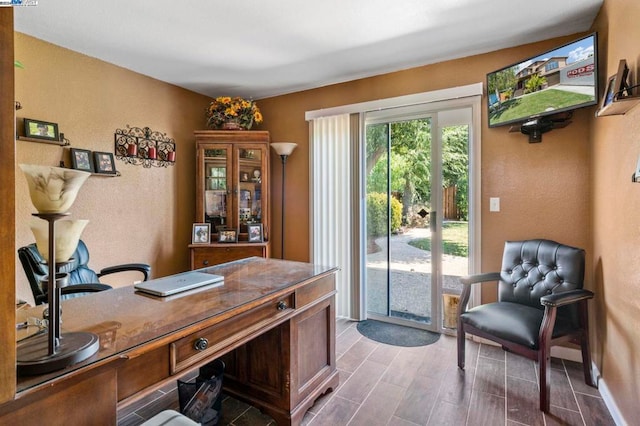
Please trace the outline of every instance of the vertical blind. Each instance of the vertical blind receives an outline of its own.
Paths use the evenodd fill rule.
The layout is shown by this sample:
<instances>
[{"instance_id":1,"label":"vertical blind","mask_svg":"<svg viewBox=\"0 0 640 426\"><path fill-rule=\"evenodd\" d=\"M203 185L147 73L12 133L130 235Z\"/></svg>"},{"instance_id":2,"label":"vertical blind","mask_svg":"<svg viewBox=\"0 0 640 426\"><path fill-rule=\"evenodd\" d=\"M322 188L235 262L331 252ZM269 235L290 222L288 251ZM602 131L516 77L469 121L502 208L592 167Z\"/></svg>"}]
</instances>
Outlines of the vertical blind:
<instances>
[{"instance_id":1,"label":"vertical blind","mask_svg":"<svg viewBox=\"0 0 640 426\"><path fill-rule=\"evenodd\" d=\"M312 121L311 144L311 207L311 243L312 263L339 267L336 277L337 296L336 301L336 316L353 318L351 306L353 305L352 282L353 269L358 267L353 264L352 253L354 248L353 233L354 214L353 209L352 173L357 159L353 157L350 141L350 116L346 114L336 116L317 118Z\"/></svg>"}]
</instances>

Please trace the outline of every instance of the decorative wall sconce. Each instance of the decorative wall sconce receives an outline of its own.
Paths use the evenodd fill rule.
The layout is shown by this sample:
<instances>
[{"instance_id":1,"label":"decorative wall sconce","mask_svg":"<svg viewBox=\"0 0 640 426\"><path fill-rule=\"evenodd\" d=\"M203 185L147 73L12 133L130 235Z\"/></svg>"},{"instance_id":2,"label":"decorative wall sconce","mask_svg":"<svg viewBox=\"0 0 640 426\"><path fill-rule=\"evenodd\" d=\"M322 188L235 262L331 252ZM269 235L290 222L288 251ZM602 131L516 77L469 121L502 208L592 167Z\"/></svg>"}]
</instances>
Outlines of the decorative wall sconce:
<instances>
[{"instance_id":1,"label":"decorative wall sconce","mask_svg":"<svg viewBox=\"0 0 640 426\"><path fill-rule=\"evenodd\" d=\"M162 133L157 131L153 131L148 127L140 128L127 125L125 129L116 129L115 136L115 152L116 158L130 164L141 165L146 168L155 167L166 167L175 163L176 159L176 149L175 140L166 136L166 133Z\"/></svg>"}]
</instances>

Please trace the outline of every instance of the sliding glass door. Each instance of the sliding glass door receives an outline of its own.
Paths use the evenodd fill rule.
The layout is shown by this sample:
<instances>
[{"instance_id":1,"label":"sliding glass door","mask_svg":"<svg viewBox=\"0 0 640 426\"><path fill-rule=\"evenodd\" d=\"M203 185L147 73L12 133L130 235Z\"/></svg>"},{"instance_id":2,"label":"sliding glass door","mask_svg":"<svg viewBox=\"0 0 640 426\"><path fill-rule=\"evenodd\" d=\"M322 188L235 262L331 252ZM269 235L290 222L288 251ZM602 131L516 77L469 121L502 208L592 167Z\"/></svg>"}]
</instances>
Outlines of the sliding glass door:
<instances>
[{"instance_id":1,"label":"sliding glass door","mask_svg":"<svg viewBox=\"0 0 640 426\"><path fill-rule=\"evenodd\" d=\"M366 199L365 297L367 308L367 317L437 331L450 325L446 316L460 291L457 277L468 273L468 198L469 123L459 123L461 116L470 118L470 114L453 113L446 111L428 111L425 107L416 106L407 108L397 108L365 114L363 168ZM456 115L455 125L448 125ZM441 119L446 127L438 126Z\"/></svg>"}]
</instances>

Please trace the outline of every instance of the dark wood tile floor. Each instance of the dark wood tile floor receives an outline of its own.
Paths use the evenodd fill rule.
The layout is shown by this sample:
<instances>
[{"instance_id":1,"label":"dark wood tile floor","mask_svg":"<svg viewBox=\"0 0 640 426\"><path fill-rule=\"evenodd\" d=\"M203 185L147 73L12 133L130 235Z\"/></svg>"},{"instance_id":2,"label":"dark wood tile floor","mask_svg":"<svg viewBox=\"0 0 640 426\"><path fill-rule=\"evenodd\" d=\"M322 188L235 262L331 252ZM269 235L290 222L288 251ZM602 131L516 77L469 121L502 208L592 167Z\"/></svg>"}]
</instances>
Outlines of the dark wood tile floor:
<instances>
[{"instance_id":1,"label":"dark wood tile floor","mask_svg":"<svg viewBox=\"0 0 640 426\"><path fill-rule=\"evenodd\" d=\"M398 426L435 425L439 426L480 425L530 426L581 425L607 426L615 424L597 390L584 384L581 363L552 359L551 386L551 414L544 414L538 410L537 370L534 362L505 352L496 347L468 342L465 372L460 371L456 364L456 343L454 337L444 335L433 345L412 348L396 347L378 343L361 336L356 329L355 322L339 319L337 323L337 365L340 372L340 385L338 389L319 398L304 416L303 425L315 426L362 425L370 426L385 425ZM176 389L172 386L155 393L135 406L119 412L118 426L138 425L154 414L167 408L178 409ZM274 421L254 408L232 398L224 398L222 425L240 426L249 425L275 425Z\"/></svg>"}]
</instances>

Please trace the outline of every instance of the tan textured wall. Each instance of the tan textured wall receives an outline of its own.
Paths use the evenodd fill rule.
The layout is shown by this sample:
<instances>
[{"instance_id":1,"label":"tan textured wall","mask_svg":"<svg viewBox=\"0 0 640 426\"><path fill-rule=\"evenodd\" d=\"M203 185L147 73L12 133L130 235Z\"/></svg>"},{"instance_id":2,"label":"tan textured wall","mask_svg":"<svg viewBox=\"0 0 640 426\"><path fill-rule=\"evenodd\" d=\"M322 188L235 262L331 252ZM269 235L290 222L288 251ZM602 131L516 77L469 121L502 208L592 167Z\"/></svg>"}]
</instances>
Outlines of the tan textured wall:
<instances>
[{"instance_id":1,"label":"tan textured wall","mask_svg":"<svg viewBox=\"0 0 640 426\"><path fill-rule=\"evenodd\" d=\"M596 339L593 343L596 363L624 418L630 424L637 422L640 415L640 318L640 231L640 184L631 182L631 175L635 169L640 151L640 106L636 106L625 115L602 117L592 120L591 139L591 163L592 211L594 284L597 295L594 302ZM600 56L599 60L602 89L608 76L615 74L620 59L626 59L633 76L634 84L640 83L639 73L640 69L640 7L635 0L607 0L595 23L595 28L599 34ZM636 87L634 93L640 93Z\"/></svg>"},{"instance_id":2,"label":"tan textured wall","mask_svg":"<svg viewBox=\"0 0 640 426\"><path fill-rule=\"evenodd\" d=\"M204 127L203 111L208 98L16 32L15 55L26 68L16 70L16 98L24 107L16 113L20 124L23 117L59 123L59 128L71 142L71 147L114 153L114 131L127 125L151 128L165 133L176 140L177 162L174 167L149 169L115 160L122 177L89 177L71 210L71 219L90 219L82 237L90 248L91 260L89 264L95 269L127 262L150 262L155 278L189 269L188 248L194 214L195 153L193 131ZM16 246L20 247L34 241L28 223L34 209L30 201L26 182L17 164L22 163L57 165L61 159L69 166L69 151L60 146L18 141L16 147ZM32 296L21 266L16 264L17 297L32 301ZM130 283L133 277L109 278L107 283L118 285Z\"/></svg>"},{"instance_id":3,"label":"tan textured wall","mask_svg":"<svg viewBox=\"0 0 640 426\"><path fill-rule=\"evenodd\" d=\"M499 267L504 240L537 237L551 238L569 244L589 248L588 178L589 174L588 124L596 108L588 108L575 112L572 125L545 134L541 144L529 144L526 137L519 133L508 133L508 127L488 129L486 111L482 110L482 245L484 270L494 270ZM287 162L286 216L286 258L299 260L309 260L309 171L308 128L304 118L305 111L458 86L485 81L487 73L578 37L571 36L383 75L268 99L260 101L273 141L294 141L300 145ZM274 177L272 185L274 238L278 239L280 218L280 172L279 159L272 155ZM501 197L501 213L488 213L488 197ZM279 244L277 240L274 246L275 256L279 255Z\"/></svg>"}]
</instances>

